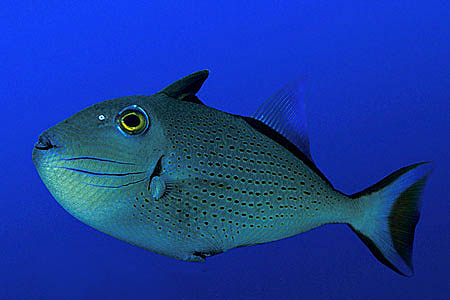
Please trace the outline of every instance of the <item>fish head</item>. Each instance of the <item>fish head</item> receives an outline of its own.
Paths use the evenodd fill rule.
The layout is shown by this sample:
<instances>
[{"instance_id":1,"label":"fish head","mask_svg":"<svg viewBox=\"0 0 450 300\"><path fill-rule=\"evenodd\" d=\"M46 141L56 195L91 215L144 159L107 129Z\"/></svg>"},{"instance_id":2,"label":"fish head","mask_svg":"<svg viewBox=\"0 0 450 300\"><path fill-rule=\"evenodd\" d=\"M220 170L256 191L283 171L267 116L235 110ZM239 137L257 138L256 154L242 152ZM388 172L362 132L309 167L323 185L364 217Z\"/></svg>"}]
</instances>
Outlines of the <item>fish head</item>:
<instances>
[{"instance_id":1,"label":"fish head","mask_svg":"<svg viewBox=\"0 0 450 300\"><path fill-rule=\"evenodd\" d=\"M118 98L97 103L77 113L43 132L34 147L32 157L37 170L42 180L56 200L71 214L85 223L102 231L109 233L112 222L118 224L126 222L131 208L130 200L145 197L148 193L149 179L157 164L167 151L168 146L161 124L161 115L164 111L160 99L163 95L135 96Z\"/></svg>"}]
</instances>

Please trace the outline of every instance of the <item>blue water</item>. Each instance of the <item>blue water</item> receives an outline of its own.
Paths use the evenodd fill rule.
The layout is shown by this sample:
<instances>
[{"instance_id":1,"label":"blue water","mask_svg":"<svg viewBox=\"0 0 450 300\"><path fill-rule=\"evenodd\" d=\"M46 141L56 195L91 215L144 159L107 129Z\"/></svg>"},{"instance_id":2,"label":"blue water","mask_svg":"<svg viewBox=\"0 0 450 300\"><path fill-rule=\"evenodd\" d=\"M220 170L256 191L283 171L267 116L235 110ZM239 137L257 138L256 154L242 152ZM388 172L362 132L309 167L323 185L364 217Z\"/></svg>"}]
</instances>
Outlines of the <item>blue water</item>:
<instances>
[{"instance_id":1,"label":"blue water","mask_svg":"<svg viewBox=\"0 0 450 300\"><path fill-rule=\"evenodd\" d=\"M448 1L96 1L17 1L3 0L0 9L0 85L2 140L1 144L0 251L0 299L447 299L450 292L450 203L449 199L450 141L450 5ZM101 100L136 94L152 94L180 77L207 67L212 73L198 95L208 105L229 112L249 115L274 92L300 75L309 74L308 115L312 154L318 166L341 191L348 193L357 192L402 166L425 160L435 161L435 169L424 192L422 215L417 229L414 252L415 277L401 277L377 261L359 239L345 225L328 225L292 238L264 245L237 249L211 258L204 264L182 262L150 253L107 236L79 222L61 208L42 184L31 161L31 150L40 132L85 107Z\"/></svg>"}]
</instances>

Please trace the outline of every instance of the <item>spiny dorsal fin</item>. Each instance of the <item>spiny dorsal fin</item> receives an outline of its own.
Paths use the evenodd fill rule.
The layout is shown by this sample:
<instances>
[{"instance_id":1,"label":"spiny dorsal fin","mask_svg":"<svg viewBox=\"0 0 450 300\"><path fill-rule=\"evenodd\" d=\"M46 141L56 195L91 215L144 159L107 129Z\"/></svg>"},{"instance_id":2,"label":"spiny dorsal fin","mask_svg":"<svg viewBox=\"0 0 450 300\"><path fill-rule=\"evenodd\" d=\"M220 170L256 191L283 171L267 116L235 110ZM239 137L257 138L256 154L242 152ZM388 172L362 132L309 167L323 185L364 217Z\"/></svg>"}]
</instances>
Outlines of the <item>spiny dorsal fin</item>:
<instances>
[{"instance_id":1,"label":"spiny dorsal fin","mask_svg":"<svg viewBox=\"0 0 450 300\"><path fill-rule=\"evenodd\" d=\"M270 99L260 106L251 117L264 123L283 136L298 148L312 161L310 151L306 120L306 85L307 77L304 76L283 88L273 95Z\"/></svg>"},{"instance_id":2,"label":"spiny dorsal fin","mask_svg":"<svg viewBox=\"0 0 450 300\"><path fill-rule=\"evenodd\" d=\"M203 70L191 74L181 79L176 81L165 88L158 93L163 93L170 97L178 99L184 101L192 102L202 104L202 102L197 98L196 93L199 91L209 74L209 70Z\"/></svg>"}]
</instances>

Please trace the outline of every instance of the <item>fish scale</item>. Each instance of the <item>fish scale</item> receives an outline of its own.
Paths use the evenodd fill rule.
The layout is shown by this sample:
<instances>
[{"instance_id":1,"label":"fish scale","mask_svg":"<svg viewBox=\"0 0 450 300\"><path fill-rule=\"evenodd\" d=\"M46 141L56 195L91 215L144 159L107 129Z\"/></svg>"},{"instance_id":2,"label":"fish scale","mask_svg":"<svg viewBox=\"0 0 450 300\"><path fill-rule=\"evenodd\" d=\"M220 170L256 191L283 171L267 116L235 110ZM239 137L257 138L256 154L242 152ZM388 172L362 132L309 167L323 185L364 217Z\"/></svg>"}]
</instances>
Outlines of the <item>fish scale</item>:
<instances>
[{"instance_id":1,"label":"fish scale","mask_svg":"<svg viewBox=\"0 0 450 300\"><path fill-rule=\"evenodd\" d=\"M430 163L424 162L401 168L374 185L356 194L348 195L336 190L314 163L309 148L305 106L305 79L300 79L283 88L258 108L252 117L229 114L204 105L196 95L208 75L208 71L201 71L178 80L154 95L123 97L100 102L79 112L42 133L33 150L33 159L40 176L51 193L66 210L81 221L109 235L156 253L182 260L200 262L207 257L238 247L265 243L292 236L329 223L346 223L363 241L378 260L399 274L409 276L413 275L412 252L414 232L420 213L420 197L432 168Z\"/></svg>"},{"instance_id":2,"label":"fish scale","mask_svg":"<svg viewBox=\"0 0 450 300\"><path fill-rule=\"evenodd\" d=\"M326 213L343 197L335 192L326 191L331 187L322 183L320 178L291 153L250 127L247 123L235 116L219 114L205 106L187 102L181 102L176 105L171 104L171 111L166 111L164 121L165 134L171 143L169 147L175 154L175 160L184 162L177 171L171 175L173 181L184 179L190 184L184 184L179 197L167 199L179 213L176 222L160 228L166 228L169 234L181 232L186 243L191 239L204 238L221 251L238 246L268 242L296 234L318 226L326 221ZM217 250L204 248L201 252L206 252ZM171 206L164 214L171 215Z\"/></svg>"}]
</instances>

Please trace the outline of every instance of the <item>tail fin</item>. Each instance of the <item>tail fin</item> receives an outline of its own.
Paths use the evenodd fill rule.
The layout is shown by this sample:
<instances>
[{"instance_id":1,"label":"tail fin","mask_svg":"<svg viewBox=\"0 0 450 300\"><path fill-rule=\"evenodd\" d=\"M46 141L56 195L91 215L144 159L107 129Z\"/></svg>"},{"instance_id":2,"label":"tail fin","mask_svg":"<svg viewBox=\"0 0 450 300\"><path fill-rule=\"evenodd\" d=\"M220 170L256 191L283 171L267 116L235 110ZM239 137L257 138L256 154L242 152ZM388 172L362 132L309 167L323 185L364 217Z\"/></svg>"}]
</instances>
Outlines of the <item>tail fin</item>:
<instances>
[{"instance_id":1,"label":"tail fin","mask_svg":"<svg viewBox=\"0 0 450 300\"><path fill-rule=\"evenodd\" d=\"M413 276L412 254L414 231L420 215L420 200L426 180L432 169L431 163L425 162L415 164L399 169L376 184L363 191L349 196L359 200L362 211L361 215L348 224L368 247L378 260L399 274L409 276Z\"/></svg>"}]
</instances>

